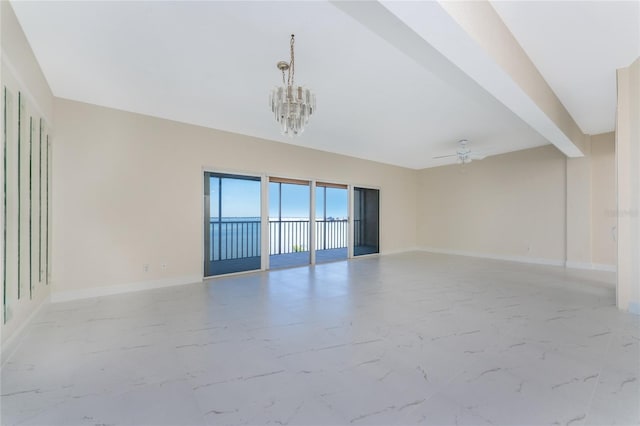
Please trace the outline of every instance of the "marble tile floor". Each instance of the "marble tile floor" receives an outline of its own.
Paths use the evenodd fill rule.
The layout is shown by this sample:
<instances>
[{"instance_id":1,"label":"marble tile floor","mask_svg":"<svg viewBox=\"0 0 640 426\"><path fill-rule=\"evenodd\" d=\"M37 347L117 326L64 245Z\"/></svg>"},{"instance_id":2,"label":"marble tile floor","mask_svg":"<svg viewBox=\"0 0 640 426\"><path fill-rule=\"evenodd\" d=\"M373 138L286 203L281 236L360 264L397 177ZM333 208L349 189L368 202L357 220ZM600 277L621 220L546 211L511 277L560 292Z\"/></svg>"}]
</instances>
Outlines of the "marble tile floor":
<instances>
[{"instance_id":1,"label":"marble tile floor","mask_svg":"<svg viewBox=\"0 0 640 426\"><path fill-rule=\"evenodd\" d=\"M615 306L612 274L415 252L209 280L205 283L47 305L25 331L23 341L1 370L1 425L218 425L265 424L298 425L393 425L416 424L447 425L628 425L640 423L640 317L618 311Z\"/></svg>"}]
</instances>

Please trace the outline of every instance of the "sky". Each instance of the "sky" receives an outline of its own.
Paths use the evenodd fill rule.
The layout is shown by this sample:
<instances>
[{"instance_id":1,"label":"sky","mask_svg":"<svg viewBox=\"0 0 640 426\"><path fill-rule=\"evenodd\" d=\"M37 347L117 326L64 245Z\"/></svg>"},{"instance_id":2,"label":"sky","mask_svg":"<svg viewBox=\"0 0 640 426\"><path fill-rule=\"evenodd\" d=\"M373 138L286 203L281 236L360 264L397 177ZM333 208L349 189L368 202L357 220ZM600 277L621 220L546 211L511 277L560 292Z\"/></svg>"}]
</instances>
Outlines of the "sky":
<instances>
[{"instance_id":1,"label":"sky","mask_svg":"<svg viewBox=\"0 0 640 426\"><path fill-rule=\"evenodd\" d=\"M260 181L227 178L222 178L222 217L260 217ZM280 187L282 192L282 218L308 218L310 205L310 187L302 185L269 183L269 218L278 218L279 196ZM347 218L347 189L326 188L326 217ZM218 217L219 183L219 177L211 177L210 182L210 217ZM316 219L322 219L324 215L325 195L325 187L317 187L316 192Z\"/></svg>"}]
</instances>

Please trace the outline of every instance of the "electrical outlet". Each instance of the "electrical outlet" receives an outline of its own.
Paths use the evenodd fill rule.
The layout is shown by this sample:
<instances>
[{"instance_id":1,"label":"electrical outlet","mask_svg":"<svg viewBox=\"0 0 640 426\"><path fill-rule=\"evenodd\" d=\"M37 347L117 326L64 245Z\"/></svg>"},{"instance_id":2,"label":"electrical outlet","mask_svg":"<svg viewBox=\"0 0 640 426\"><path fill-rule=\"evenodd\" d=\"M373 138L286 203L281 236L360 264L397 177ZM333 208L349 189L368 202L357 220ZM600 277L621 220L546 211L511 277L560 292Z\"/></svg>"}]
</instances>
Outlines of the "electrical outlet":
<instances>
[{"instance_id":1,"label":"electrical outlet","mask_svg":"<svg viewBox=\"0 0 640 426\"><path fill-rule=\"evenodd\" d=\"M143 270L145 273L149 272L149 264L144 264L143 266Z\"/></svg>"},{"instance_id":2,"label":"electrical outlet","mask_svg":"<svg viewBox=\"0 0 640 426\"><path fill-rule=\"evenodd\" d=\"M162 270L166 270L167 269L167 265L168 264L165 263L161 264L161 268Z\"/></svg>"}]
</instances>

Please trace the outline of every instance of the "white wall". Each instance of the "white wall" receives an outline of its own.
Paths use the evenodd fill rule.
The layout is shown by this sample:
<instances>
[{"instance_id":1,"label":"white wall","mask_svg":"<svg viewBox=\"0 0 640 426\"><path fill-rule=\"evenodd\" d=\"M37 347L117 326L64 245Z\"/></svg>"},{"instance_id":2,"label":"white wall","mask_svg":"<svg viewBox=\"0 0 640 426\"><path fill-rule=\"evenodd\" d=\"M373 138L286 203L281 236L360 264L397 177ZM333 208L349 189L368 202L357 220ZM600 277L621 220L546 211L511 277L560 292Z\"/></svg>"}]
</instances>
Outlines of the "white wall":
<instances>
[{"instance_id":1,"label":"white wall","mask_svg":"<svg viewBox=\"0 0 640 426\"><path fill-rule=\"evenodd\" d=\"M9 2L0 1L1 27L0 37L2 51L1 76L2 90L6 87L12 98L12 104L9 109L13 125L7 127L8 132L7 155L7 217L2 216L0 228L4 228L5 220L7 227L7 266L6 271L7 299L2 301L7 305L7 323L0 322L0 330L2 345L2 356L3 362L16 344L14 337L49 296L50 286L46 285L46 265L41 265L39 255L40 242L39 201L39 129L40 117L46 121L48 130L52 127L53 96ZM17 189L18 175L18 131L17 120L19 91L24 107L22 112L21 173L21 188L19 194ZM29 121L31 117L35 125L31 149L33 149L31 177L32 200L29 202ZM5 179L4 160L0 164L0 179ZM18 245L17 221L21 224L20 245ZM18 267L20 267L20 297L18 300ZM29 238L29 220L30 216L32 221L31 244ZM19 196L21 201L21 209L18 217L17 202ZM3 261L0 265L0 276L4 277ZM42 281L39 269L40 265L43 269ZM31 270L28 261L31 249ZM43 235L42 243L46 242L46 235ZM4 182L0 181L0 187L4 187ZM29 205L31 205L31 215L29 215ZM18 262L18 250L20 255L20 262ZM0 133L4 135L4 127ZM5 152L2 148L0 156ZM43 246L43 254L47 250Z\"/></svg>"},{"instance_id":2,"label":"white wall","mask_svg":"<svg viewBox=\"0 0 640 426\"><path fill-rule=\"evenodd\" d=\"M282 177L304 178L381 188L381 251L386 252L410 249L416 246L416 171L294 146L61 99L55 99L56 143L53 149L53 160L56 165L53 178L53 243L54 251L52 279L56 299L89 289L146 283L150 286L202 278L202 168L207 167L213 170L264 173ZM149 264L149 272L144 272L143 264Z\"/></svg>"},{"instance_id":3,"label":"white wall","mask_svg":"<svg viewBox=\"0 0 640 426\"><path fill-rule=\"evenodd\" d=\"M41 116L50 119L53 115L53 98L51 90L25 36L9 1L1 1L1 7L2 24L1 29L2 57L3 65L7 68L3 69L14 77L29 100Z\"/></svg>"}]
</instances>

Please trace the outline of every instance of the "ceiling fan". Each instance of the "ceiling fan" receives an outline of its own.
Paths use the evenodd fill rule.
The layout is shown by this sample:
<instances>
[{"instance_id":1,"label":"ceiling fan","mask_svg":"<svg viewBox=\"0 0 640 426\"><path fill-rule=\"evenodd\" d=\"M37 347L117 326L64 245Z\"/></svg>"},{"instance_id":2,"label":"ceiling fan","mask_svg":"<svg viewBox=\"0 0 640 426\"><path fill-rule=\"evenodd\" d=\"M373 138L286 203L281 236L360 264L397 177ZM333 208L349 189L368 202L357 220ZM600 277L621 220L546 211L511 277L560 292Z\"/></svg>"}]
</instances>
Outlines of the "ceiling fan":
<instances>
[{"instance_id":1,"label":"ceiling fan","mask_svg":"<svg viewBox=\"0 0 640 426\"><path fill-rule=\"evenodd\" d=\"M467 164L474 160L480 160L485 159L486 155L475 153L468 147L470 141L463 139L457 142L459 146L455 154L446 155L433 157L433 159L438 159L452 157L457 157L457 164Z\"/></svg>"}]
</instances>

